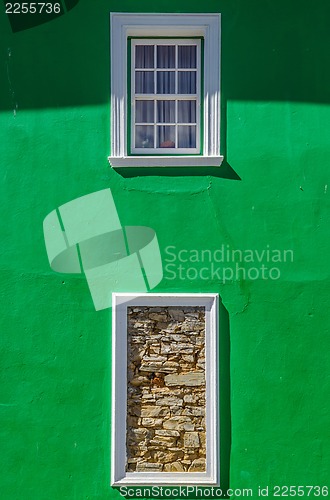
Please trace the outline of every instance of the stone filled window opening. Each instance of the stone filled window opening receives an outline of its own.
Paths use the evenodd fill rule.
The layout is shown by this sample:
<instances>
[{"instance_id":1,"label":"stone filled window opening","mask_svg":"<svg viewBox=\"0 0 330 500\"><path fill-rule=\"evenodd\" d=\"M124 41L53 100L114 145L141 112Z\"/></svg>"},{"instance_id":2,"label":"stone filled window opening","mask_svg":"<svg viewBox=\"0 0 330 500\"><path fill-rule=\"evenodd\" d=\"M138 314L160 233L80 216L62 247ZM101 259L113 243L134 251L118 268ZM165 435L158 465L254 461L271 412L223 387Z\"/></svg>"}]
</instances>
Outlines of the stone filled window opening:
<instances>
[{"instance_id":1,"label":"stone filled window opening","mask_svg":"<svg viewBox=\"0 0 330 500\"><path fill-rule=\"evenodd\" d=\"M205 375L205 308L200 306L162 307L142 307L127 307L127 346L128 366L127 405L126 468L127 472L206 472Z\"/></svg>"},{"instance_id":2,"label":"stone filled window opening","mask_svg":"<svg viewBox=\"0 0 330 500\"><path fill-rule=\"evenodd\" d=\"M131 78L132 104L132 122L131 129L132 143L131 152L137 154L196 154L200 153L200 125L201 49L201 39L154 39L148 40L142 39L131 39L131 48L132 69Z\"/></svg>"}]
</instances>

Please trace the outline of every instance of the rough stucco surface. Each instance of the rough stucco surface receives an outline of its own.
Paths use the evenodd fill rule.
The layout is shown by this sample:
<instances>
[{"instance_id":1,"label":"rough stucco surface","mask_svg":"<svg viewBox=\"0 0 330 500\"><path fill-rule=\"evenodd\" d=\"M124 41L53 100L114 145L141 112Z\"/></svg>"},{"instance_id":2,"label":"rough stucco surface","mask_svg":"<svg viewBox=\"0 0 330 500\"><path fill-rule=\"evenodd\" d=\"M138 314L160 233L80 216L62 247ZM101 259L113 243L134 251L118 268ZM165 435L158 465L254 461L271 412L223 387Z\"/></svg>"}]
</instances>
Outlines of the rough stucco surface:
<instances>
[{"instance_id":1,"label":"rough stucco surface","mask_svg":"<svg viewBox=\"0 0 330 500\"><path fill-rule=\"evenodd\" d=\"M120 499L120 493L110 487L111 310L95 312L84 276L54 274L50 269L43 242L42 224L44 217L61 204L92 192L111 187L122 225L145 225L156 230L164 263L164 279L152 292L219 292L229 315L229 323L221 321L220 338L221 468L223 488L252 488L257 499L256 487L268 485L271 499L275 485L320 485L329 484L330 453L329 418L330 385L329 372L330 207L329 158L330 89L329 30L330 2L299 0L225 0L146 2L101 0L81 0L76 7L59 19L29 30L12 33L3 8L0 13L0 170L1 238L0 259L1 297L0 376L1 498L5 500ZM109 168L109 11L134 12L138 9L148 12L222 12L221 51L221 149L226 159L220 169L161 170L117 172ZM294 261L277 263L281 273L278 280L235 277L227 280L206 271L192 279L185 274L180 278L178 266L195 267L200 273L209 263L179 261L178 252L183 249L219 249L223 243L233 249L293 249ZM167 246L175 246L175 260L167 254Z\"/></svg>"},{"instance_id":2,"label":"rough stucco surface","mask_svg":"<svg viewBox=\"0 0 330 500\"><path fill-rule=\"evenodd\" d=\"M204 472L206 452L205 399L205 312L203 307L186 307L182 308L168 307L138 307L128 309L128 379L127 408L127 472Z\"/></svg>"}]
</instances>

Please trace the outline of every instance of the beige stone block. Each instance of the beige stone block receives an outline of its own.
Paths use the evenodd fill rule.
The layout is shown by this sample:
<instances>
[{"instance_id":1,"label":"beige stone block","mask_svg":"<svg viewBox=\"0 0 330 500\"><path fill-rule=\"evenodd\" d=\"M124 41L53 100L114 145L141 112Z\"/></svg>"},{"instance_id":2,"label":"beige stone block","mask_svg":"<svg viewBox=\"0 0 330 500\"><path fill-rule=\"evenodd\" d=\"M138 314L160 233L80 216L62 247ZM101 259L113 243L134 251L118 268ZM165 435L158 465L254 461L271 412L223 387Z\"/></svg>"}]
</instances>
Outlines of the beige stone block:
<instances>
[{"instance_id":1,"label":"beige stone block","mask_svg":"<svg viewBox=\"0 0 330 500\"><path fill-rule=\"evenodd\" d=\"M205 327L205 323L202 323L198 322L196 323L191 325L193 332L195 332L200 335L204 337Z\"/></svg>"},{"instance_id":2,"label":"beige stone block","mask_svg":"<svg viewBox=\"0 0 330 500\"><path fill-rule=\"evenodd\" d=\"M154 321L166 321L167 317L167 315L166 314L154 313L149 313L148 315L149 319L153 320Z\"/></svg>"},{"instance_id":3,"label":"beige stone block","mask_svg":"<svg viewBox=\"0 0 330 500\"><path fill-rule=\"evenodd\" d=\"M160 354L160 347L159 345L157 346L153 345L149 347L149 354L158 355Z\"/></svg>"},{"instance_id":4,"label":"beige stone block","mask_svg":"<svg viewBox=\"0 0 330 500\"><path fill-rule=\"evenodd\" d=\"M139 455L144 455L145 452L148 451L148 443L145 439L145 441L141 441L141 443L138 443L138 447L137 452Z\"/></svg>"},{"instance_id":5,"label":"beige stone block","mask_svg":"<svg viewBox=\"0 0 330 500\"><path fill-rule=\"evenodd\" d=\"M157 386L153 386L151 387L152 395L156 398L154 399L158 399L167 395L172 394L174 395L174 391L173 391L169 388L164 386L162 387Z\"/></svg>"},{"instance_id":6,"label":"beige stone block","mask_svg":"<svg viewBox=\"0 0 330 500\"><path fill-rule=\"evenodd\" d=\"M173 463L165 464L164 471L167 472L185 472L185 470L182 464L183 463L177 462L171 462Z\"/></svg>"},{"instance_id":7,"label":"beige stone block","mask_svg":"<svg viewBox=\"0 0 330 500\"><path fill-rule=\"evenodd\" d=\"M176 438L174 437L160 436L156 436L151 440L150 441L150 446L152 446L161 447L166 449L169 446L174 446L176 442Z\"/></svg>"},{"instance_id":8,"label":"beige stone block","mask_svg":"<svg viewBox=\"0 0 330 500\"><path fill-rule=\"evenodd\" d=\"M194 319L198 320L200 316L199 313L200 312L187 312L185 316L187 316L185 317L191 319L196 320Z\"/></svg>"},{"instance_id":9,"label":"beige stone block","mask_svg":"<svg viewBox=\"0 0 330 500\"><path fill-rule=\"evenodd\" d=\"M197 367L201 369L205 369L205 358L201 358L203 359L199 359L196 364Z\"/></svg>"},{"instance_id":10,"label":"beige stone block","mask_svg":"<svg viewBox=\"0 0 330 500\"><path fill-rule=\"evenodd\" d=\"M148 393L144 393L143 395L142 393L142 399L144 400L148 400L148 402L151 401L155 400L155 396L152 394Z\"/></svg>"},{"instance_id":11,"label":"beige stone block","mask_svg":"<svg viewBox=\"0 0 330 500\"><path fill-rule=\"evenodd\" d=\"M195 425L192 423L187 423L183 425L183 429L181 430L188 431L193 431L195 429Z\"/></svg>"},{"instance_id":12,"label":"beige stone block","mask_svg":"<svg viewBox=\"0 0 330 500\"><path fill-rule=\"evenodd\" d=\"M199 458L194 460L188 470L188 472L204 472L206 469L206 462L205 458Z\"/></svg>"},{"instance_id":13,"label":"beige stone block","mask_svg":"<svg viewBox=\"0 0 330 500\"><path fill-rule=\"evenodd\" d=\"M130 342L133 344L140 344L144 346L145 344L145 339L144 337L140 335L141 336L131 336L130 338Z\"/></svg>"},{"instance_id":14,"label":"beige stone block","mask_svg":"<svg viewBox=\"0 0 330 500\"><path fill-rule=\"evenodd\" d=\"M184 399L183 397L185 403L191 403L193 404L197 402L198 400L198 396L194 394L188 394L184 395Z\"/></svg>"},{"instance_id":15,"label":"beige stone block","mask_svg":"<svg viewBox=\"0 0 330 500\"><path fill-rule=\"evenodd\" d=\"M151 418L142 418L141 424L145 427L161 427L163 422L163 419Z\"/></svg>"},{"instance_id":16,"label":"beige stone block","mask_svg":"<svg viewBox=\"0 0 330 500\"><path fill-rule=\"evenodd\" d=\"M163 368L166 367L168 367L173 368L177 370L180 366L180 364L176 361L170 360L166 360L163 364Z\"/></svg>"},{"instance_id":17,"label":"beige stone block","mask_svg":"<svg viewBox=\"0 0 330 500\"><path fill-rule=\"evenodd\" d=\"M157 405L166 406L168 406L173 407L171 406L182 407L183 405L183 399L182 399L175 397L164 397L166 398L157 399L156 404Z\"/></svg>"},{"instance_id":18,"label":"beige stone block","mask_svg":"<svg viewBox=\"0 0 330 500\"><path fill-rule=\"evenodd\" d=\"M156 356L144 356L143 358L143 362L146 363L150 363L148 362L155 363L162 363L168 360L166 356L154 355Z\"/></svg>"},{"instance_id":19,"label":"beige stone block","mask_svg":"<svg viewBox=\"0 0 330 500\"><path fill-rule=\"evenodd\" d=\"M149 362L147 363L143 361L141 364L141 368L140 366L141 371L150 372L162 371L161 370L162 364L162 362ZM149 382L150 384L150 381Z\"/></svg>"},{"instance_id":20,"label":"beige stone block","mask_svg":"<svg viewBox=\"0 0 330 500\"><path fill-rule=\"evenodd\" d=\"M180 343L176 345L176 352L180 353L181 355L184 354L192 354L195 352L195 348L190 342L188 343ZM182 338L181 339L182 341Z\"/></svg>"},{"instance_id":21,"label":"beige stone block","mask_svg":"<svg viewBox=\"0 0 330 500\"><path fill-rule=\"evenodd\" d=\"M146 341L150 341L150 344L148 345L155 343L155 342L159 342L162 337L162 335L161 334L157 334L152 331L150 332L148 332L148 333L143 340L144 345L148 342Z\"/></svg>"},{"instance_id":22,"label":"beige stone block","mask_svg":"<svg viewBox=\"0 0 330 500\"><path fill-rule=\"evenodd\" d=\"M186 430L190 430L190 431L194 430L194 426L192 423L191 419L188 417L175 416L163 421L163 428L167 430L176 430L181 431Z\"/></svg>"},{"instance_id":23,"label":"beige stone block","mask_svg":"<svg viewBox=\"0 0 330 500\"><path fill-rule=\"evenodd\" d=\"M141 417L152 417L152 418L160 416L164 416L168 415L169 411L169 409L161 406L152 405L154 406L144 406L140 408L136 408L138 409L136 410L140 412Z\"/></svg>"},{"instance_id":24,"label":"beige stone block","mask_svg":"<svg viewBox=\"0 0 330 500\"><path fill-rule=\"evenodd\" d=\"M203 372L189 372L191 373L179 374L170 374L165 377L165 384L168 386L196 386L205 385L205 376Z\"/></svg>"},{"instance_id":25,"label":"beige stone block","mask_svg":"<svg viewBox=\"0 0 330 500\"><path fill-rule=\"evenodd\" d=\"M177 407L170 407L171 416L182 416L182 414L183 408L179 406Z\"/></svg>"},{"instance_id":26,"label":"beige stone block","mask_svg":"<svg viewBox=\"0 0 330 500\"><path fill-rule=\"evenodd\" d=\"M179 459L183 454L182 452L180 453L170 453L166 451L155 451L153 456L153 460L156 462L163 463L163 464L173 462Z\"/></svg>"},{"instance_id":27,"label":"beige stone block","mask_svg":"<svg viewBox=\"0 0 330 500\"><path fill-rule=\"evenodd\" d=\"M172 347L170 343L162 343L161 345L161 349L160 353L163 355L164 354L168 354L172 352Z\"/></svg>"},{"instance_id":28,"label":"beige stone block","mask_svg":"<svg viewBox=\"0 0 330 500\"><path fill-rule=\"evenodd\" d=\"M128 464L134 464L142 460L140 457L135 457L137 458L129 458L127 461Z\"/></svg>"},{"instance_id":29,"label":"beige stone block","mask_svg":"<svg viewBox=\"0 0 330 500\"><path fill-rule=\"evenodd\" d=\"M151 434L149 429L143 428L140 427L140 428L129 429L128 434L129 437L133 436L132 437L137 439L140 440L144 439L145 437L149 437Z\"/></svg>"},{"instance_id":30,"label":"beige stone block","mask_svg":"<svg viewBox=\"0 0 330 500\"><path fill-rule=\"evenodd\" d=\"M202 416L206 415L205 414L205 408L199 407L187 407L182 411L182 415Z\"/></svg>"},{"instance_id":31,"label":"beige stone block","mask_svg":"<svg viewBox=\"0 0 330 500\"><path fill-rule=\"evenodd\" d=\"M161 429L163 430L157 430L155 431L155 435L163 436L178 437L180 436L180 433L178 431L174 430L165 430Z\"/></svg>"},{"instance_id":32,"label":"beige stone block","mask_svg":"<svg viewBox=\"0 0 330 500\"><path fill-rule=\"evenodd\" d=\"M193 324L189 322L183 322L181 327L183 332L185 332L189 334L197 334L197 332L194 332L193 328Z\"/></svg>"},{"instance_id":33,"label":"beige stone block","mask_svg":"<svg viewBox=\"0 0 330 500\"><path fill-rule=\"evenodd\" d=\"M177 342L182 342L184 339L182 335L183 334L173 333L169 333L169 336L172 341ZM173 351L178 351L178 345L173 345ZM186 349L187 348L190 346L186 345Z\"/></svg>"},{"instance_id":34,"label":"beige stone block","mask_svg":"<svg viewBox=\"0 0 330 500\"><path fill-rule=\"evenodd\" d=\"M185 432L184 437L184 447L187 448L197 448L200 446L200 442L198 432Z\"/></svg>"},{"instance_id":35,"label":"beige stone block","mask_svg":"<svg viewBox=\"0 0 330 500\"><path fill-rule=\"evenodd\" d=\"M148 378L142 376L138 376L129 381L129 385L130 384L135 387L138 387L142 385L149 384L150 382L148 379Z\"/></svg>"},{"instance_id":36,"label":"beige stone block","mask_svg":"<svg viewBox=\"0 0 330 500\"><path fill-rule=\"evenodd\" d=\"M178 363L180 360L180 354L178 353L172 353L168 354L168 362L174 362Z\"/></svg>"},{"instance_id":37,"label":"beige stone block","mask_svg":"<svg viewBox=\"0 0 330 500\"><path fill-rule=\"evenodd\" d=\"M171 396L180 396L178 397L183 398L183 393L184 389L182 388L176 388L178 389L172 388L166 388L166 389Z\"/></svg>"},{"instance_id":38,"label":"beige stone block","mask_svg":"<svg viewBox=\"0 0 330 500\"><path fill-rule=\"evenodd\" d=\"M186 354L182 355L182 358L185 362L193 364L195 362L195 358L193 354Z\"/></svg>"},{"instance_id":39,"label":"beige stone block","mask_svg":"<svg viewBox=\"0 0 330 500\"><path fill-rule=\"evenodd\" d=\"M184 362L186 361L181 360L180 367L181 370L179 371L182 373L187 373L194 372L196 371L195 366L190 363Z\"/></svg>"},{"instance_id":40,"label":"beige stone block","mask_svg":"<svg viewBox=\"0 0 330 500\"><path fill-rule=\"evenodd\" d=\"M144 323L136 321L135 323L134 319L132 322L133 326L136 330L138 328L142 328L144 327Z\"/></svg>"},{"instance_id":41,"label":"beige stone block","mask_svg":"<svg viewBox=\"0 0 330 500\"><path fill-rule=\"evenodd\" d=\"M159 366L158 371L161 373L166 373L168 374L173 373L177 373L178 369L178 367L174 366L169 363L164 363L160 368Z\"/></svg>"},{"instance_id":42,"label":"beige stone block","mask_svg":"<svg viewBox=\"0 0 330 500\"><path fill-rule=\"evenodd\" d=\"M167 442L168 446L174 446L176 442L177 438L178 437L172 436L156 435L156 431L153 440L163 444ZM155 443L154 444L151 440L150 442L153 446Z\"/></svg>"},{"instance_id":43,"label":"beige stone block","mask_svg":"<svg viewBox=\"0 0 330 500\"><path fill-rule=\"evenodd\" d=\"M167 330L168 324L167 322L161 321L156 323L156 328L162 331Z\"/></svg>"},{"instance_id":44,"label":"beige stone block","mask_svg":"<svg viewBox=\"0 0 330 500\"><path fill-rule=\"evenodd\" d=\"M141 462L140 461L137 465L136 470L138 472L161 472L163 468L163 464L159 463Z\"/></svg>"},{"instance_id":45,"label":"beige stone block","mask_svg":"<svg viewBox=\"0 0 330 500\"><path fill-rule=\"evenodd\" d=\"M169 315L171 318L171 319L179 322L183 322L185 319L185 315L182 309L173 308L169 308L168 311Z\"/></svg>"}]
</instances>

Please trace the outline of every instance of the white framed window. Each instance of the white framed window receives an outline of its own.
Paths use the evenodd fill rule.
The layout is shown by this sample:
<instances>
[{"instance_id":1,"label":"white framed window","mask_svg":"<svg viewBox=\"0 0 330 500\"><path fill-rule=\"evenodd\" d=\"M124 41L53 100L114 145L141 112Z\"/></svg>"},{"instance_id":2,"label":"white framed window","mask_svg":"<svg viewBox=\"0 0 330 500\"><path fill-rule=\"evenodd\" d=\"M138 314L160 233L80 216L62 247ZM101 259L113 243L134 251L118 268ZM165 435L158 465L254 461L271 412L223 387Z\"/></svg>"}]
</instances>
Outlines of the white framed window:
<instances>
[{"instance_id":1,"label":"white framed window","mask_svg":"<svg viewBox=\"0 0 330 500\"><path fill-rule=\"evenodd\" d=\"M130 150L134 153L147 155L150 150L153 154L200 154L201 115L200 108L201 80L201 39L167 39L131 39L131 99L132 105L131 134L132 142Z\"/></svg>"},{"instance_id":2,"label":"white framed window","mask_svg":"<svg viewBox=\"0 0 330 500\"><path fill-rule=\"evenodd\" d=\"M147 14L111 13L111 155L108 160L113 167L145 166L220 166L223 158L220 154L220 14Z\"/></svg>"},{"instance_id":3,"label":"white framed window","mask_svg":"<svg viewBox=\"0 0 330 500\"><path fill-rule=\"evenodd\" d=\"M112 352L112 397L111 486L132 485L219 484L220 479L219 462L219 399L218 312L219 306L217 294L136 294L113 293Z\"/></svg>"}]
</instances>

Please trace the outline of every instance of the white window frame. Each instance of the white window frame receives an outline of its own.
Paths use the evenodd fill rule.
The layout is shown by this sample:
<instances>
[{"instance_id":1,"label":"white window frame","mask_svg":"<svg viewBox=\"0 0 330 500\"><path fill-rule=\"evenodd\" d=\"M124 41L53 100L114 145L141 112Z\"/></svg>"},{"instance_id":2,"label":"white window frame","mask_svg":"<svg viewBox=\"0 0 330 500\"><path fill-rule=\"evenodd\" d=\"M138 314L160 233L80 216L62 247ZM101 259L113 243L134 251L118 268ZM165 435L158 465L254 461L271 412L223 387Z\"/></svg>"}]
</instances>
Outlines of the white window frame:
<instances>
[{"instance_id":1,"label":"white window frame","mask_svg":"<svg viewBox=\"0 0 330 500\"><path fill-rule=\"evenodd\" d=\"M162 14L128 13L110 13L111 33L111 155L108 159L112 167L118 167L199 166L220 166L224 157L220 155L220 14ZM183 37L187 38L202 37L204 41L204 61L202 106L203 104L203 124L202 155L150 155L142 156L129 154L127 133L128 127L127 119L129 106L128 99L127 76L127 45L129 37L161 37L174 38Z\"/></svg>"},{"instance_id":2,"label":"white window frame","mask_svg":"<svg viewBox=\"0 0 330 500\"><path fill-rule=\"evenodd\" d=\"M172 485L179 484L188 485L192 484L199 485L220 485L220 462L219 455L220 451L219 392L219 355L218 351L219 325L218 317L219 305L219 294L151 294L143 294L113 293L112 312L112 397L111 486L132 485ZM126 472L126 438L127 430L126 426L127 408L127 308L133 306L154 306L158 307L177 306L205 306L205 365L206 387L206 472Z\"/></svg>"},{"instance_id":3,"label":"white window frame","mask_svg":"<svg viewBox=\"0 0 330 500\"><path fill-rule=\"evenodd\" d=\"M200 154L200 135L201 131L200 126L200 104L201 82L201 40L168 38L164 39L131 39L132 56L131 81L131 98L132 102L131 119L131 136L132 140L131 151L135 153L147 155L151 151L157 154L191 154ZM139 68L135 68L135 52L134 48L138 45L173 45L177 47L180 45L192 45L197 47L196 68L192 69L196 74L196 94L180 94L176 92L172 94L160 94L156 92L156 79L154 82L155 92L152 94L137 94L135 90L135 72L142 70ZM196 127L196 148L153 148L144 149L135 147L135 108L134 103L138 100L151 100L154 102L167 100L174 101L177 108L177 101L188 100L192 100L196 102L196 121L194 126ZM187 71L187 69L180 69L176 66L175 68L153 68L154 78L156 78L157 72L170 71L177 73L181 71ZM155 103L154 112L154 124L157 124L157 110ZM176 126L177 122L173 123L166 123L167 126ZM178 142L176 133L175 145ZM156 132L153 140L156 141ZM184 123L182 125L186 126L190 124ZM163 124L159 123L160 127Z\"/></svg>"}]
</instances>

